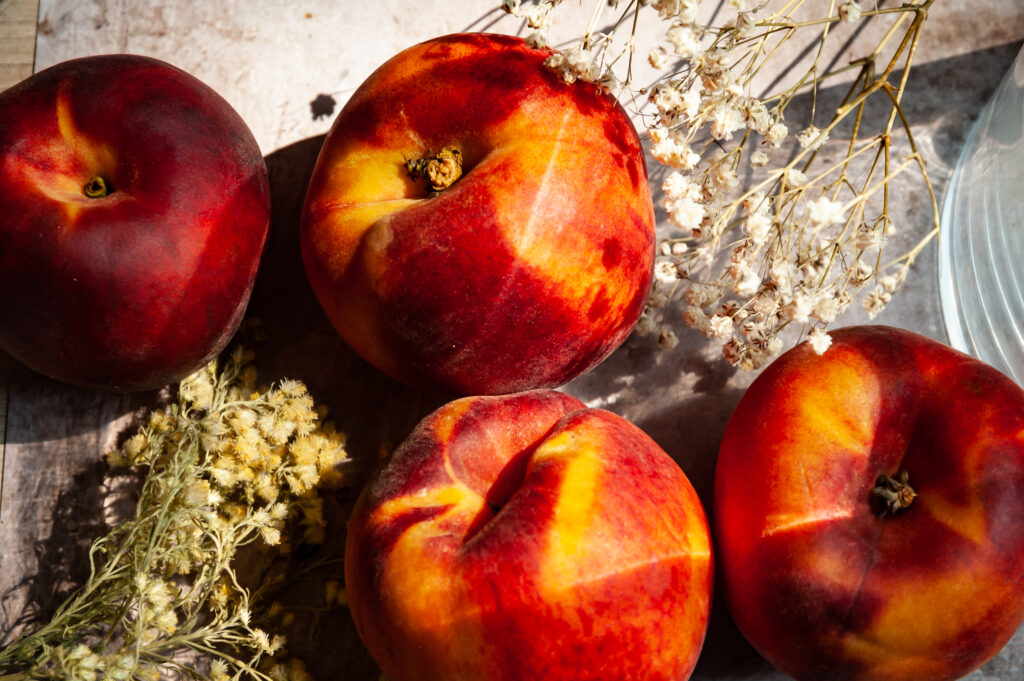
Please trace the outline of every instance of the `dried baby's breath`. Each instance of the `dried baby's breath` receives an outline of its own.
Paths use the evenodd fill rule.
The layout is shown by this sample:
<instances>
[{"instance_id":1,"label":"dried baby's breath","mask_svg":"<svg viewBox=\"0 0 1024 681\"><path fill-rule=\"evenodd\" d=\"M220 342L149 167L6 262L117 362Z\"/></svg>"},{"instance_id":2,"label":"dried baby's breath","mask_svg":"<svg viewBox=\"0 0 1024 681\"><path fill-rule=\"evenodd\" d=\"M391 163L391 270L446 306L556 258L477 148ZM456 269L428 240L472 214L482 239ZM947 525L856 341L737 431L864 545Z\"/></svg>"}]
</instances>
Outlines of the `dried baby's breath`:
<instances>
[{"instance_id":1,"label":"dried baby's breath","mask_svg":"<svg viewBox=\"0 0 1024 681\"><path fill-rule=\"evenodd\" d=\"M569 82L579 79L596 82L625 101L644 102L636 114L644 122L651 156L670 170L663 185L665 211L675 231L659 249L654 288L637 330L655 334L661 347L675 348L676 338L660 328L681 310L686 324L721 342L726 360L745 369L757 368L783 349L780 333L791 326L819 352L828 348L827 328L858 299L869 316L877 315L902 285L917 255L938 232L938 212L934 192L901 104L921 29L933 0L918 0L887 7L844 0L816 3L797 1L594 0L590 21L578 38L548 58L547 64ZM882 256L889 238L897 229L890 208L890 183L907 170L918 172L931 203L934 226L910 251L889 260ZM842 25L869 21L889 23L862 58L826 65L823 55L830 35ZM640 88L632 83L640 15L655 12L664 30L658 45L639 57L660 73L655 82ZM505 1L505 10L526 18L546 32L553 23L558 0ZM813 37L810 65L779 63L781 45L799 34ZM833 111L818 106L821 86L845 73L854 76L848 91ZM786 120L796 96L809 94L812 121ZM868 131L865 107L870 99L888 108L880 127ZM783 74L767 92L753 92L756 78L771 67ZM823 153L839 130L850 137L838 159ZM910 150L901 157L895 156L897 132Z\"/></svg>"},{"instance_id":2,"label":"dried baby's breath","mask_svg":"<svg viewBox=\"0 0 1024 681\"><path fill-rule=\"evenodd\" d=\"M160 679L161 671L184 678L237 679L303 679L309 676L298 661L281 663L272 658L282 650L283 638L256 625L252 613L256 604L253 592L241 584L232 562L240 548L259 540L269 545L281 544L289 521L302 529L305 543L322 541L324 523L319 497L310 493L319 482L337 482L340 464L346 459L343 436L326 423L301 381L285 381L267 390L258 390L249 352L236 349L219 373L215 362L180 382L176 403L169 410L151 412L142 428L107 458L111 466L137 466L147 469L134 517L121 523L107 535L95 541L90 550L91 574L85 585L60 607L50 622L0 651L0 667L5 679L59 679L73 681ZM191 652L206 674L189 664L184 652Z\"/></svg>"}]
</instances>

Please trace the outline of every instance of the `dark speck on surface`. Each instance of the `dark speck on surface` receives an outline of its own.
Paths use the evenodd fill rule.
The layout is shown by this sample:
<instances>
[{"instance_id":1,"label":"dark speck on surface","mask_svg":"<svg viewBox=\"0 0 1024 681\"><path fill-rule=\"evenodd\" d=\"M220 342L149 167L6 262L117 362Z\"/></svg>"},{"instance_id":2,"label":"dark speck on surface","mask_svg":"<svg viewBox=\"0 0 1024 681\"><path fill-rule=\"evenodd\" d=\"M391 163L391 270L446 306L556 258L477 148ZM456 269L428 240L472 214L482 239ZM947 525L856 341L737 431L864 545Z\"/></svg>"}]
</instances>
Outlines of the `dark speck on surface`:
<instances>
[{"instance_id":1,"label":"dark speck on surface","mask_svg":"<svg viewBox=\"0 0 1024 681\"><path fill-rule=\"evenodd\" d=\"M334 112L338 102L330 95L320 93L310 103L313 120L330 117Z\"/></svg>"}]
</instances>

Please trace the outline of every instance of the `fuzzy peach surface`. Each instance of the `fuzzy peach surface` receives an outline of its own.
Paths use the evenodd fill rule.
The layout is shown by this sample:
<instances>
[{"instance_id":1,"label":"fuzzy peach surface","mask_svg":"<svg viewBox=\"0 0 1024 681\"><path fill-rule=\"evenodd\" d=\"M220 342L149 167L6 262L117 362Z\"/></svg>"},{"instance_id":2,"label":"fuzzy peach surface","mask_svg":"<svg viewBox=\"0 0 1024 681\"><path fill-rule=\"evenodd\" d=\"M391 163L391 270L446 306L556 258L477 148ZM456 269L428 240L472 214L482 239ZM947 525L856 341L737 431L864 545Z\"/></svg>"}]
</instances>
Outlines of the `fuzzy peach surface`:
<instances>
[{"instance_id":1,"label":"fuzzy peach surface","mask_svg":"<svg viewBox=\"0 0 1024 681\"><path fill-rule=\"evenodd\" d=\"M712 553L706 519L695 492L678 466L637 428L609 412L586 408L574 398L548 390L496 398L467 398L450 403L421 422L362 496L352 517L346 551L346 583L352 613L363 641L388 676L396 681L458 678L494 681L538 679L609 680L640 679L681 681L690 675L703 642L711 599Z\"/></svg>"},{"instance_id":2,"label":"fuzzy peach surface","mask_svg":"<svg viewBox=\"0 0 1024 681\"><path fill-rule=\"evenodd\" d=\"M975 360L911 332L884 327L853 327L833 332L833 346L821 357L805 344L782 356L755 381L737 408L724 437L717 466L714 503L715 535L726 600L740 629L768 660L798 680L942 681L960 678L990 658L1009 640L1024 619L1024 392L1006 377ZM907 508L886 516L872 491L880 475L894 476L905 470L917 497Z\"/></svg>"},{"instance_id":3,"label":"fuzzy peach surface","mask_svg":"<svg viewBox=\"0 0 1024 681\"><path fill-rule=\"evenodd\" d=\"M67 383L122 390L151 389L182 379L218 353L233 335L244 314L270 225L269 184L265 163L246 124L224 99L196 78L162 61L134 55L103 55L70 60L44 70L0 94L0 333L0 347L34 370ZM91 199L83 189L100 177L106 192Z\"/></svg>"},{"instance_id":4,"label":"fuzzy peach surface","mask_svg":"<svg viewBox=\"0 0 1024 681\"><path fill-rule=\"evenodd\" d=\"M353 348L382 371L409 383L461 394L504 393L562 384L597 364L624 340L640 315L651 280L654 250L653 211L640 142L630 120L613 99L588 83L566 84L542 64L548 53L529 48L518 38L481 34L442 37L408 49L383 65L357 90L336 119L317 162L303 211L302 248L310 283L334 326ZM464 175L450 187L434 195L410 175L404 163L439 152L444 147L458 148L464 160Z\"/></svg>"}]
</instances>

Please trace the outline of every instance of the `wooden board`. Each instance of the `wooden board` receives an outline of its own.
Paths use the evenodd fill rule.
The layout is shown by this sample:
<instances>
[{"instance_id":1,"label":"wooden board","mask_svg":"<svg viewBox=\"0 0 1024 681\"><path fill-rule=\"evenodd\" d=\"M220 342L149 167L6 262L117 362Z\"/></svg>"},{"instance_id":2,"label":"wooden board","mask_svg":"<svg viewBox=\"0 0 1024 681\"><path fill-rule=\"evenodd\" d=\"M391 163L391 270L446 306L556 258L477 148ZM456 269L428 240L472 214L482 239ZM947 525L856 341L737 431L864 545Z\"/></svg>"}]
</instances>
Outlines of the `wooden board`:
<instances>
[{"instance_id":1,"label":"wooden board","mask_svg":"<svg viewBox=\"0 0 1024 681\"><path fill-rule=\"evenodd\" d=\"M33 71L36 33L36 22L39 0L0 0L0 55L0 90L5 89L30 75Z\"/></svg>"},{"instance_id":2,"label":"wooden board","mask_svg":"<svg viewBox=\"0 0 1024 681\"><path fill-rule=\"evenodd\" d=\"M41 0L36 68L86 54L126 50L162 58L189 70L223 94L249 122L263 150L270 173L274 211L272 233L249 312L263 319L268 338L255 349L264 379L302 378L350 436L354 490L379 459L379 451L397 444L420 417L446 399L389 381L352 353L331 329L308 288L297 252L297 216L314 160L333 114L374 67L405 46L439 34L462 30L520 31L521 25L495 13L494 0L425 4L408 0L384 0L372 3L312 0L302 3L238 0L150 2L142 0ZM0 459L3 463L0 518L0 639L52 610L61 595L83 579L87 544L113 521L124 501L107 477L100 457L124 433L134 414L158 402L156 393L121 396L71 388L35 375L0 352ZM671 325L684 341L673 353L660 352L647 338L633 338L598 369L564 388L589 403L611 409L638 424L681 464L707 504L718 441L735 404L753 376L732 371L720 358L716 349L676 320ZM1016 0L993 0L984 4L948 0L936 4L907 108L919 123L914 132L928 155L933 178L941 192L969 124L1012 59L1024 34L1024 20ZM319 672L318 678L376 679L344 612L335 612L296 635L290 646ZM783 681L740 637L719 602L696 678ZM942 340L933 256L923 257L908 288L877 321L907 327ZM0 78L6 63L29 64L23 42L4 40L8 30L24 36L27 21L35 28L34 2L9 0L0 4ZM1024 641L1020 632L1012 644L987 667L968 678L974 681L1017 681L1024 666ZM926 229L928 217L909 196L898 217L913 230ZM334 508L342 509L348 492L339 495ZM661 176L650 161L655 189ZM864 321L854 313L846 322Z\"/></svg>"}]
</instances>

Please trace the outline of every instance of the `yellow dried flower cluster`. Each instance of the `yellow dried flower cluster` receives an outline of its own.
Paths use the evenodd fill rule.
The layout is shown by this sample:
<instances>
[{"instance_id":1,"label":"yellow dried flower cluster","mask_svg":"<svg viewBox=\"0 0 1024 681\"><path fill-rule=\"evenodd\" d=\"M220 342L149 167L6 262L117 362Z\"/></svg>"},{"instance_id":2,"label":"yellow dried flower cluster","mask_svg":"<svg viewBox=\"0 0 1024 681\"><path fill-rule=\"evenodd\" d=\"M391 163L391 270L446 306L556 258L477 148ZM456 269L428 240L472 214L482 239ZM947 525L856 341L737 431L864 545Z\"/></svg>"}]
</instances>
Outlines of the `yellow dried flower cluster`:
<instances>
[{"instance_id":1,"label":"yellow dried flower cluster","mask_svg":"<svg viewBox=\"0 0 1024 681\"><path fill-rule=\"evenodd\" d=\"M656 333L675 309L686 325L721 343L725 360L746 369L758 368L782 350L781 330L791 326L820 353L831 344L826 329L860 297L867 315L875 317L903 284L917 255L939 230L936 197L900 104L921 28L933 0L916 0L891 8L863 8L857 0L832 0L819 6L800 0L705 2L698 0L595 0L591 20L576 42L548 58L548 65L569 81L582 79L642 102L650 155L665 167L663 207L674 232L660 244L653 289L637 332ZM908 168L918 171L931 201L934 228L906 253L889 261L883 258L884 247L897 228L889 209L889 183ZM867 21L890 22L867 56L836 67L822 65L827 38L842 24ZM654 85L630 89L640 13L656 12L665 36L647 55L647 62L659 75ZM775 64L783 75L768 93L753 93L757 77L780 58L782 44L797 34L809 33L818 48L809 66ZM558 0L505 0L505 10L525 19L534 32L530 44L544 45ZM855 74L849 91L834 111L816 111L820 84L844 72ZM812 119L793 134L785 116L798 94L809 93ZM822 158L825 145L841 123L851 137L839 160ZM888 107L881 129L862 130L868 98ZM673 348L680 341L669 327L656 335L662 347ZM619 12L600 33L594 30L608 7ZM894 138L900 128L908 151L897 159ZM612 71L617 63L626 70L621 82Z\"/></svg>"},{"instance_id":2,"label":"yellow dried flower cluster","mask_svg":"<svg viewBox=\"0 0 1024 681\"><path fill-rule=\"evenodd\" d=\"M340 483L342 465L347 459L343 436L326 422L301 381L284 381L266 390L257 389L251 354L238 348L219 372L215 362L180 382L176 403L169 410L152 412L141 429L107 457L112 466L142 466L148 468L135 514L91 547L92 573L86 585L60 608L51 622L0 652L0 671L22 679L64 679L76 681L160 679L161 671L197 676L179 657L184 650L198 653L206 662L210 679L302 680L310 678L299 661L277 662L284 639L254 625L252 593L241 585L231 563L240 548L258 539L287 551L286 523L301 529L304 544L323 540L322 502L313 487Z\"/></svg>"}]
</instances>

